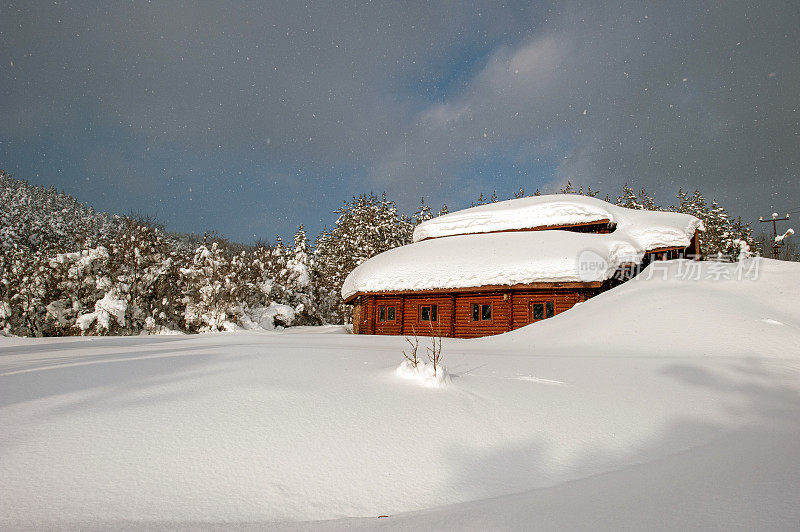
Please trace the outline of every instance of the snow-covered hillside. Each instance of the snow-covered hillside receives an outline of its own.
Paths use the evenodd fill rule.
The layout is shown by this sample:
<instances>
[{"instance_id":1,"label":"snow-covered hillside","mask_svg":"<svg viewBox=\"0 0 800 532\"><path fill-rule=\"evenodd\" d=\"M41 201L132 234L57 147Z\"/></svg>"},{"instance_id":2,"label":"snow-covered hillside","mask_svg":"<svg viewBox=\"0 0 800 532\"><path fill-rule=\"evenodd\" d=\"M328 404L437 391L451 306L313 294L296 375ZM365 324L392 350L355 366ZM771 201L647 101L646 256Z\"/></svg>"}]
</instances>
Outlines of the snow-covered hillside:
<instances>
[{"instance_id":1,"label":"snow-covered hillside","mask_svg":"<svg viewBox=\"0 0 800 532\"><path fill-rule=\"evenodd\" d=\"M249 524L288 528L509 529L533 528L556 529L794 528L800 519L800 447L800 305L796 297L800 266L766 260L736 264L704 263L689 274L689 262L660 263L657 269L553 318L504 335L476 340L444 340L443 356L452 378L447 386L431 389L397 377L394 371L402 359L403 338L347 335L342 328L301 328L278 333L238 333L161 337L40 339L0 338L0 528L191 526Z\"/></svg>"}]
</instances>

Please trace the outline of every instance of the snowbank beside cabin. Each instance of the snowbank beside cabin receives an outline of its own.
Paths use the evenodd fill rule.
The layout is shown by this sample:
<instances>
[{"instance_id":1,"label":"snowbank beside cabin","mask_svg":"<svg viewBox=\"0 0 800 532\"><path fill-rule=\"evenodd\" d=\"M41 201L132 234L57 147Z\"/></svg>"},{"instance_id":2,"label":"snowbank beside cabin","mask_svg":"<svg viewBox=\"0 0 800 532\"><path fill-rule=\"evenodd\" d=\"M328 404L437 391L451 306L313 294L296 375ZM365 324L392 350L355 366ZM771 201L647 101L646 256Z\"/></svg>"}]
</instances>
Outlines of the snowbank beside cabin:
<instances>
[{"instance_id":1,"label":"snowbank beside cabin","mask_svg":"<svg viewBox=\"0 0 800 532\"><path fill-rule=\"evenodd\" d=\"M607 220L635 240L640 247L647 249L663 247L687 246L696 229L703 229L701 221L690 215L678 213L628 209L588 196L556 194L521 198L472 207L428 220L415 228L413 236L414 242L432 238L466 234L485 233L555 226L585 224Z\"/></svg>"},{"instance_id":2,"label":"snowbank beside cabin","mask_svg":"<svg viewBox=\"0 0 800 532\"><path fill-rule=\"evenodd\" d=\"M800 358L800 308L796 290L800 283L800 264L756 257L735 263L682 260L654 262L633 279L611 290L602 293L562 314L505 334L476 340L496 348L526 348L533 354L561 354L602 352L612 348L619 356L653 357L673 356L677 353L687 353L696 358L738 354L755 358Z\"/></svg>"},{"instance_id":3,"label":"snowbank beside cabin","mask_svg":"<svg viewBox=\"0 0 800 532\"><path fill-rule=\"evenodd\" d=\"M677 213L624 209L590 197L554 195L511 200L467 209L426 221L417 227L414 234L414 243L389 250L372 258L355 268L343 283L342 296L346 299L360 292L403 291L460 288L545 282L590 282L607 280L623 264L640 262L647 251L662 248L684 248L689 246L696 230L703 229L701 221L693 216ZM606 219L617 226L611 234L578 233L567 231L517 231L526 228L595 222Z\"/></svg>"}]
</instances>

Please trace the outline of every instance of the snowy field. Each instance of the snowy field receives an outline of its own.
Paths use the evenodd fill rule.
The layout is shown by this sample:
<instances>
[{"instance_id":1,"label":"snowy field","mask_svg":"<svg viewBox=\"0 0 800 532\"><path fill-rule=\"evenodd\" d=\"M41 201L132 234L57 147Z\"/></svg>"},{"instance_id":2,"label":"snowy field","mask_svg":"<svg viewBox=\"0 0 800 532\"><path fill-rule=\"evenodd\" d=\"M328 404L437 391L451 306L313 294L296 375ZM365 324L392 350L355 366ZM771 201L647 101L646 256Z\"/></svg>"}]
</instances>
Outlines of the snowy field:
<instances>
[{"instance_id":1,"label":"snowy field","mask_svg":"<svg viewBox=\"0 0 800 532\"><path fill-rule=\"evenodd\" d=\"M353 336L336 327L181 336L45 339L0 338L0 528L113 528L242 526L296 529L732 529L797 529L800 516L800 266L765 260L755 273L735 265L703 264L696 281L685 274L686 262L676 260L647 280L634 280L551 319L495 338L444 341L443 357L452 379L445 387L424 387L394 374L406 345L402 337Z\"/></svg>"}]
</instances>

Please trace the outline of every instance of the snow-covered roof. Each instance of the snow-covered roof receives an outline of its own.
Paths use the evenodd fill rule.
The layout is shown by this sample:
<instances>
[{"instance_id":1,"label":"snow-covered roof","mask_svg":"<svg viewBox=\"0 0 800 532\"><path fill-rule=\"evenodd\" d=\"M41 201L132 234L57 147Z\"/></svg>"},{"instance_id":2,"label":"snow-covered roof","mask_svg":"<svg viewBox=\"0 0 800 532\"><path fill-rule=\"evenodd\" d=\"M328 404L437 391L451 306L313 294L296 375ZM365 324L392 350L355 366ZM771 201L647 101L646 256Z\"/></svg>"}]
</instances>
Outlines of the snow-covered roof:
<instances>
[{"instance_id":1,"label":"snow-covered roof","mask_svg":"<svg viewBox=\"0 0 800 532\"><path fill-rule=\"evenodd\" d=\"M613 205L593 197L574 195L557 194L522 198L473 207L428 220L415 228L413 238L414 242L432 238L464 234L484 233L544 227L586 224L606 220L617 225L617 229L630 230L643 229L638 236L642 245L648 249L681 245L682 239L687 233L694 234L695 229L702 228L701 221L692 216L678 213L629 209Z\"/></svg>"},{"instance_id":2,"label":"snow-covered roof","mask_svg":"<svg viewBox=\"0 0 800 532\"><path fill-rule=\"evenodd\" d=\"M543 282L593 282L609 279L622 264L641 261L647 250L689 246L696 229L704 229L699 219L686 214L626 209L590 197L557 195L517 199L467 209L433 219L419 225L414 234L414 243L389 250L370 259L353 270L342 285L342 296L346 299L361 292L408 291L463 288L497 285L505 286ZM526 228L590 223L609 219L617 228L610 234L581 233L559 230L533 231L513 231Z\"/></svg>"}]
</instances>

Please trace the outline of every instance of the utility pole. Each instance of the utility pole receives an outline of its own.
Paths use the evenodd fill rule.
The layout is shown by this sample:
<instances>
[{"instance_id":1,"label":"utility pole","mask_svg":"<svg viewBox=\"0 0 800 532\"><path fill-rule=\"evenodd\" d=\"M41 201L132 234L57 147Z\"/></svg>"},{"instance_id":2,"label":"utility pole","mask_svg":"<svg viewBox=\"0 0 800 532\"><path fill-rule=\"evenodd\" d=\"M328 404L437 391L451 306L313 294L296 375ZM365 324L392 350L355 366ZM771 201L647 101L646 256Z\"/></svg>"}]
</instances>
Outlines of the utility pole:
<instances>
[{"instance_id":1,"label":"utility pole","mask_svg":"<svg viewBox=\"0 0 800 532\"><path fill-rule=\"evenodd\" d=\"M772 243L773 251L773 258L778 259L780 251L780 247L783 243L783 240L778 241L777 227L776 223L779 221L789 221L789 216L788 212L784 218L778 218L778 215L775 211L772 215L771 219L765 220L761 217L759 217L759 223L765 223L772 222L773 226L773 245ZM794 233L791 229L783 235L784 237Z\"/></svg>"}]
</instances>

